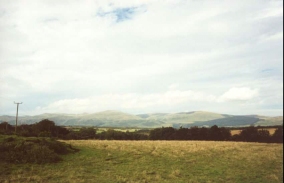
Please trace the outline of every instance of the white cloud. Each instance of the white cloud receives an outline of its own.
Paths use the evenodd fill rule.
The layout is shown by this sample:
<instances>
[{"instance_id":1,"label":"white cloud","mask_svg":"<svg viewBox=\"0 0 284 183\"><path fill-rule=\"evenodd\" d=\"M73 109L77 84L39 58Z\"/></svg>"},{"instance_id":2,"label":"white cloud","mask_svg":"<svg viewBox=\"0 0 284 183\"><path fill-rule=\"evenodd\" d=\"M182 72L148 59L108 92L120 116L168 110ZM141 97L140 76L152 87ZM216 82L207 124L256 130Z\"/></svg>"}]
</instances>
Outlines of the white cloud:
<instances>
[{"instance_id":1,"label":"white cloud","mask_svg":"<svg viewBox=\"0 0 284 183\"><path fill-rule=\"evenodd\" d=\"M258 95L258 91L256 89L252 89L247 87L234 87L232 88L231 88L226 92L219 98L219 101L243 101L250 100L254 98Z\"/></svg>"},{"instance_id":2,"label":"white cloud","mask_svg":"<svg viewBox=\"0 0 284 183\"><path fill-rule=\"evenodd\" d=\"M258 90L245 87L233 87L219 96L199 91L187 90L175 90L171 89L162 93L141 94L135 93L126 93L122 94L112 93L83 98L66 99L55 101L45 106L39 106L34 110L25 112L34 114L41 113L51 113L58 112L63 113L67 111L70 113L81 113L86 112L90 113L97 112L104 110L120 110L132 113L141 113L141 111L148 112L175 112L195 110L206 110L224 113L232 113L233 109L237 108L234 113L239 114L257 114L251 109L258 105L262 105L263 101L255 100L258 96ZM178 109L173 111L166 111L169 109L167 108ZM246 109L247 111L243 111L240 109ZM228 108L227 106L231 106L233 108ZM256 110L260 112L264 110ZM253 102L247 102L251 100Z\"/></svg>"},{"instance_id":3,"label":"white cloud","mask_svg":"<svg viewBox=\"0 0 284 183\"><path fill-rule=\"evenodd\" d=\"M101 110L115 109L118 110L120 109L125 110L139 109L143 111L148 109L148 107L153 108L164 106L175 106L192 101L199 102L212 102L217 99L215 96L201 92L188 90L189 91L171 90L163 93L159 93L147 94L143 95L135 93L117 94L107 94L85 98L66 99L53 102L46 106L38 106L36 110L30 113L35 113L58 112L63 113L67 111L74 113L93 112L97 112Z\"/></svg>"},{"instance_id":4,"label":"white cloud","mask_svg":"<svg viewBox=\"0 0 284 183\"><path fill-rule=\"evenodd\" d=\"M265 35L261 37L260 38L260 42L266 42L266 43L270 41L283 41L283 31L277 33L276 34L270 35Z\"/></svg>"},{"instance_id":5,"label":"white cloud","mask_svg":"<svg viewBox=\"0 0 284 183\"><path fill-rule=\"evenodd\" d=\"M87 1L31 1L22 1L0 1L0 82L1 114L14 113L14 109L10 105L10 101L19 100L24 101L30 111L35 110L36 106L40 106L46 110L55 111L51 108L68 113L88 110L93 103L99 102L95 110L111 108L131 111L132 107L142 111L148 109L160 111L166 110L171 111L204 109L221 111L225 109L219 101L223 101L227 108L236 108L234 101L246 101L247 105L252 104L250 111L262 111L271 106L282 106L283 90L280 86L283 80L283 1L265 1L261 3L254 1L245 2L237 1L221 1L217 2L209 1L132 1L128 0L118 1L109 0ZM128 9L136 9L128 14L124 21L117 21L117 17L124 13ZM111 16L99 16L99 12L109 13ZM262 105L257 106L253 104L264 100ZM71 103L78 103L77 108L72 107Z\"/></svg>"},{"instance_id":6,"label":"white cloud","mask_svg":"<svg viewBox=\"0 0 284 183\"><path fill-rule=\"evenodd\" d=\"M179 85L178 83L174 83L168 86L169 91L170 90L174 90L178 89Z\"/></svg>"}]
</instances>

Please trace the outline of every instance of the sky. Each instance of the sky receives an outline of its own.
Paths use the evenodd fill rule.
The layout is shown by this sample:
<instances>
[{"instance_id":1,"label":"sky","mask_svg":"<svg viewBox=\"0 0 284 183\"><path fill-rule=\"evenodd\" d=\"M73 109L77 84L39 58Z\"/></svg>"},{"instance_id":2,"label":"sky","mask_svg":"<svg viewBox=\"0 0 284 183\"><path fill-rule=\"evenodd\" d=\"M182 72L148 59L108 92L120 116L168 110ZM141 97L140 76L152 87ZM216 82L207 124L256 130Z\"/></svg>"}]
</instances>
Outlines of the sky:
<instances>
[{"instance_id":1,"label":"sky","mask_svg":"<svg viewBox=\"0 0 284 183\"><path fill-rule=\"evenodd\" d=\"M19 115L36 115L44 113L93 113L108 110L116 110L132 114L154 113L161 112L170 113L196 111L207 111L225 114L242 115L254 114L272 116L283 116L283 0L250 0L246 1L232 0L228 1L222 0L215 1L209 0L146 0L142 1L128 0L71 0L67 1L49 0L0 0L0 115L15 115L17 106L13 102L23 102L19 107Z\"/></svg>"}]
</instances>

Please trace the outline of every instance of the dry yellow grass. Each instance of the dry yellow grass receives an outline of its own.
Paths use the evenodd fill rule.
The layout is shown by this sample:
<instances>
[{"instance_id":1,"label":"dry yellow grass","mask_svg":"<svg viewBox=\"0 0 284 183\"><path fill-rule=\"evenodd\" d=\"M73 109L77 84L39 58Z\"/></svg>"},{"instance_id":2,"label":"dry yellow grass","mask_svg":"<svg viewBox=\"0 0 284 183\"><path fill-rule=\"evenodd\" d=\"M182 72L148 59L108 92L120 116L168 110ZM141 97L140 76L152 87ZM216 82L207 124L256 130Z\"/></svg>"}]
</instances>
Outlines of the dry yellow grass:
<instances>
[{"instance_id":1,"label":"dry yellow grass","mask_svg":"<svg viewBox=\"0 0 284 183\"><path fill-rule=\"evenodd\" d=\"M111 141L103 140L105 141L95 140L72 140L70 141L63 141L77 147L85 147L104 150L109 151L115 151L126 152L136 157L140 157L144 154L149 154L157 157L162 156L166 156L176 158L181 158L189 154L194 153L200 153L206 156L206 153L210 154L211 152L224 153L228 151L233 151L234 153L239 155L233 158L245 159L250 158L252 154L254 154L259 157L260 156L267 159L271 158L275 158L275 151L279 151L279 148L281 148L280 144L249 143L245 142L235 142L217 141L219 142L211 141L117 141L113 140ZM264 146L267 151L263 150Z\"/></svg>"},{"instance_id":2,"label":"dry yellow grass","mask_svg":"<svg viewBox=\"0 0 284 183\"><path fill-rule=\"evenodd\" d=\"M266 128L266 130L268 130L270 134L271 135L275 134L273 133L278 129L276 128Z\"/></svg>"},{"instance_id":3,"label":"dry yellow grass","mask_svg":"<svg viewBox=\"0 0 284 183\"><path fill-rule=\"evenodd\" d=\"M242 130L232 130L230 131L232 136L235 135L239 135L240 134Z\"/></svg>"}]
</instances>

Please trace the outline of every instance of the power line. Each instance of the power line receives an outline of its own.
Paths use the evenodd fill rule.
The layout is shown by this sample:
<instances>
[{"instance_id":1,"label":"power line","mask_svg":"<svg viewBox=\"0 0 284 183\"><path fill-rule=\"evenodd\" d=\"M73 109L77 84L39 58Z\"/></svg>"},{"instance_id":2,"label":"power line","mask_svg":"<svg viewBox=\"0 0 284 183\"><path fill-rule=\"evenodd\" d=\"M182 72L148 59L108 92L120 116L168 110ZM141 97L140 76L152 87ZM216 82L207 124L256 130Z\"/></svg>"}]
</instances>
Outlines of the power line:
<instances>
[{"instance_id":1,"label":"power line","mask_svg":"<svg viewBox=\"0 0 284 183\"><path fill-rule=\"evenodd\" d=\"M22 102L18 103L14 102L14 104L17 104L17 111L16 116L16 120L15 133L17 133L17 126L18 116L18 112L19 104L22 104Z\"/></svg>"}]
</instances>

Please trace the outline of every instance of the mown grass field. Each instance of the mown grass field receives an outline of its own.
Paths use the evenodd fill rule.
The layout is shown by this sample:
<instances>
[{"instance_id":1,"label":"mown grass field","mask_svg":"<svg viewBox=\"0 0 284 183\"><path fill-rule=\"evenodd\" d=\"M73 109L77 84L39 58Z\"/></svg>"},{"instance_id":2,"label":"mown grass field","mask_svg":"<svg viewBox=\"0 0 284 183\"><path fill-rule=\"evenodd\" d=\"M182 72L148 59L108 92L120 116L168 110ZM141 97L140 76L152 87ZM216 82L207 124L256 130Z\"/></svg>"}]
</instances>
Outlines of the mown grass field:
<instances>
[{"instance_id":1,"label":"mown grass field","mask_svg":"<svg viewBox=\"0 0 284 183\"><path fill-rule=\"evenodd\" d=\"M0 163L0 182L96 182L100 183L125 182L166 182L170 183L187 182L219 182L233 183L237 182L242 183L248 182L263 183L283 182L283 144L248 143L240 142L221 142L199 141L110 141L88 140L80 140L76 141L63 141L80 149L80 151L76 153L63 156L64 161L54 164L46 164L42 165L32 164L14 164Z\"/></svg>"}]
</instances>

